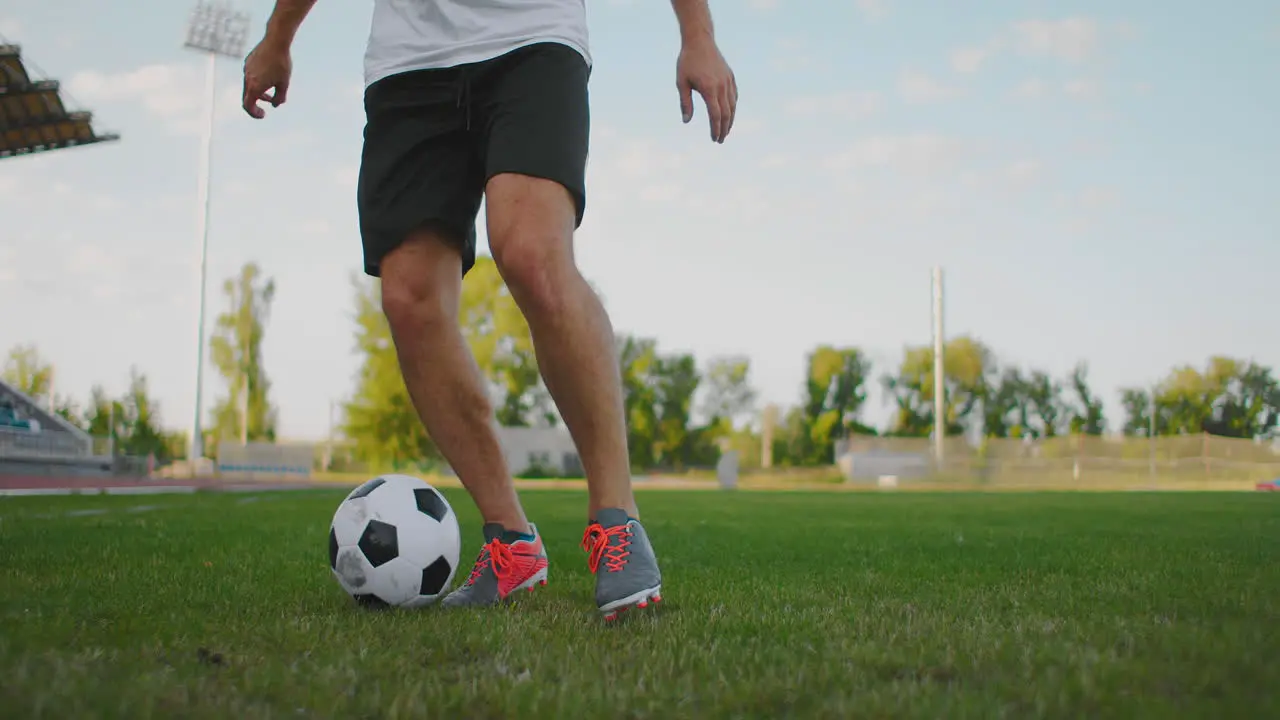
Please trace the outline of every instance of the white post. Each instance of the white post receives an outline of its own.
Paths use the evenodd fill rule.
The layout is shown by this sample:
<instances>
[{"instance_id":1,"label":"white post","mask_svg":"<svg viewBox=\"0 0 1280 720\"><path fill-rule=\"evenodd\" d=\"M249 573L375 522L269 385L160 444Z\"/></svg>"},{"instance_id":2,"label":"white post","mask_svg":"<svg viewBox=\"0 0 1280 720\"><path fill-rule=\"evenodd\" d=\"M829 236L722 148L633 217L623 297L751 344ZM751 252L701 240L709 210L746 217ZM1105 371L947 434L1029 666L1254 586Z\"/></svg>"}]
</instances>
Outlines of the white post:
<instances>
[{"instance_id":1,"label":"white post","mask_svg":"<svg viewBox=\"0 0 1280 720\"><path fill-rule=\"evenodd\" d=\"M196 462L204 455L202 432L202 406L205 345L205 326L208 246L208 224L210 203L211 159L216 113L216 65L218 56L241 58L247 37L249 20L246 14L238 12L225 0L198 0L188 24L185 47L199 51L206 56L206 114L202 138L198 183L197 232L200 243L196 381L189 460L194 471Z\"/></svg>"},{"instance_id":2,"label":"white post","mask_svg":"<svg viewBox=\"0 0 1280 720\"><path fill-rule=\"evenodd\" d=\"M943 296L943 272L940 266L933 269L933 314L934 326L933 331L934 369L934 431L935 461L938 471L942 470L945 457L945 437L946 429L945 406L945 381L944 346L945 340L943 314L944 307Z\"/></svg>"},{"instance_id":3,"label":"white post","mask_svg":"<svg viewBox=\"0 0 1280 720\"><path fill-rule=\"evenodd\" d=\"M216 111L216 53L208 51L206 70L206 116L202 134L197 195L197 232L200 250L198 269L198 299L196 381L191 441L190 462L194 463L203 456L202 417L203 378L205 347L208 241L208 220L210 205L211 157Z\"/></svg>"}]
</instances>

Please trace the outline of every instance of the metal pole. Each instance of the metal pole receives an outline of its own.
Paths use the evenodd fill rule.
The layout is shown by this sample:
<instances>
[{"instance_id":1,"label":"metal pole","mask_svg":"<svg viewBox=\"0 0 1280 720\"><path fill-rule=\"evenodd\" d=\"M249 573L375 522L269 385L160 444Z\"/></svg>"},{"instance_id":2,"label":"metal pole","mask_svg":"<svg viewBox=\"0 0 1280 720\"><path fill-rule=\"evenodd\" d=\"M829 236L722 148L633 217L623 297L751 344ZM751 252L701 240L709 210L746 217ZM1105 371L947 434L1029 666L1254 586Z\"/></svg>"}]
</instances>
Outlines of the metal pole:
<instances>
[{"instance_id":1,"label":"metal pole","mask_svg":"<svg viewBox=\"0 0 1280 720\"><path fill-rule=\"evenodd\" d=\"M216 112L216 53L208 51L206 70L206 115L202 138L198 184L197 232L200 240L199 281L197 336L196 381L190 456L189 460L192 464L203 456L202 413L203 380L205 347L207 266L208 254L208 220L210 205L211 156Z\"/></svg>"},{"instance_id":2,"label":"metal pole","mask_svg":"<svg viewBox=\"0 0 1280 720\"><path fill-rule=\"evenodd\" d=\"M199 284L195 403L193 414L189 461L193 464L204 455L201 419L205 347L208 241L208 221L210 201L211 169L211 158L216 112L216 64L218 56L238 58L242 55L248 31L249 15L236 11L227 0L198 0L188 23L185 47L199 51L206 56L207 112L203 134L200 161L197 226L200 241Z\"/></svg>"},{"instance_id":3,"label":"metal pole","mask_svg":"<svg viewBox=\"0 0 1280 720\"><path fill-rule=\"evenodd\" d=\"M934 355L934 424L935 460L938 471L942 470L945 457L945 438L946 428L945 405L945 379L944 346L945 338L943 316L944 303L943 298L943 272L940 266L933 269L933 287L934 303L933 307L934 331L933 345Z\"/></svg>"},{"instance_id":4,"label":"metal pole","mask_svg":"<svg viewBox=\"0 0 1280 720\"><path fill-rule=\"evenodd\" d=\"M1149 474L1153 479L1156 474L1156 413L1157 409L1156 392L1155 385L1150 390L1149 417L1148 431L1149 443Z\"/></svg>"}]
</instances>

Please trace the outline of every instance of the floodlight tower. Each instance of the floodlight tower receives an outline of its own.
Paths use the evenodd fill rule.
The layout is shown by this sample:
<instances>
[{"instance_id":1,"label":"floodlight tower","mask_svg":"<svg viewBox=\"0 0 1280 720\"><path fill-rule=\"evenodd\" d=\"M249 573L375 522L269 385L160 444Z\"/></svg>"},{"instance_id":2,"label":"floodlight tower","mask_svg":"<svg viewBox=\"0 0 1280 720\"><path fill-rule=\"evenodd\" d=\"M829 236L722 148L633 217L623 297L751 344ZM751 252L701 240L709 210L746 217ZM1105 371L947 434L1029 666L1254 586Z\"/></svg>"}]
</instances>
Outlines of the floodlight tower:
<instances>
[{"instance_id":1,"label":"floodlight tower","mask_svg":"<svg viewBox=\"0 0 1280 720\"><path fill-rule=\"evenodd\" d=\"M945 348L943 268L939 266L933 269L933 295L934 305L933 309L934 397L934 451L938 472L942 472L942 468L945 458L945 434L946 430L945 403L945 364L944 360Z\"/></svg>"},{"instance_id":2,"label":"floodlight tower","mask_svg":"<svg viewBox=\"0 0 1280 720\"><path fill-rule=\"evenodd\" d=\"M242 59L249 28L249 15L236 10L227 0L198 0L188 23L185 47L206 54L206 115L202 138L198 187L197 229L200 245L196 385L189 461L193 468L197 459L203 457L202 424L201 416L202 412L208 241L208 219L210 200L211 154L215 124L216 102L216 67L219 56Z\"/></svg>"}]
</instances>

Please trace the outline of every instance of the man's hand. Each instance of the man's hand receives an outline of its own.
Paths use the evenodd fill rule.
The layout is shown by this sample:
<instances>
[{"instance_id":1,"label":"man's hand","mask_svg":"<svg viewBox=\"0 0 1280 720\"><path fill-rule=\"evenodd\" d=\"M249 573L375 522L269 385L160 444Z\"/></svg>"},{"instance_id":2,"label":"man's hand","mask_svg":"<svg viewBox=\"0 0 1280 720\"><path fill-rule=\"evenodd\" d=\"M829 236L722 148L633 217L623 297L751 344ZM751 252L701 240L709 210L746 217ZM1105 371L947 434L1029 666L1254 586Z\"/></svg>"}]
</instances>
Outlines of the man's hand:
<instances>
[{"instance_id":1,"label":"man's hand","mask_svg":"<svg viewBox=\"0 0 1280 720\"><path fill-rule=\"evenodd\" d=\"M684 43L677 64L677 86L679 90L683 122L689 123L693 115L692 91L696 91L702 96L709 116L711 137L714 142L723 143L733 125L738 97L738 91L735 76L713 40L708 38Z\"/></svg>"},{"instance_id":2,"label":"man's hand","mask_svg":"<svg viewBox=\"0 0 1280 720\"><path fill-rule=\"evenodd\" d=\"M289 45L267 38L257 45L247 57L244 64L244 77L242 107L252 118L261 119L267 115L265 109L259 106L259 102L268 102L275 108L286 102L292 67Z\"/></svg>"}]
</instances>

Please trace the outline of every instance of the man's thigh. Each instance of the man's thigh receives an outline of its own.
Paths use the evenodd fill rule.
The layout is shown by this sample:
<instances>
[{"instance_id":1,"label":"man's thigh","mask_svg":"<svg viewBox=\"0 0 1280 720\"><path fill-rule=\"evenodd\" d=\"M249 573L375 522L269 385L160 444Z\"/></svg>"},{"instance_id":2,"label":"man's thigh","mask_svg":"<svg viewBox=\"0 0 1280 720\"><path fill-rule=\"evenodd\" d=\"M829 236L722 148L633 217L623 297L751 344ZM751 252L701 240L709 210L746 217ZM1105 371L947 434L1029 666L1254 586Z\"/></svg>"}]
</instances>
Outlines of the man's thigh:
<instances>
[{"instance_id":1,"label":"man's thigh","mask_svg":"<svg viewBox=\"0 0 1280 720\"><path fill-rule=\"evenodd\" d=\"M424 70L395 75L371 85L365 95L366 122L357 195L366 274L380 276L382 259L417 231L425 229L441 232L459 247L465 273L475 261L475 220L479 209L485 178L481 136L469 129L466 108L459 105L460 87L456 70Z\"/></svg>"},{"instance_id":2,"label":"man's thigh","mask_svg":"<svg viewBox=\"0 0 1280 720\"><path fill-rule=\"evenodd\" d=\"M588 84L590 69L580 54L568 46L556 43L540 43L514 51L490 62L476 79L474 88L477 112L485 132L484 169L486 183L496 176L510 173L552 181L567 190L574 206L575 228L582 220L586 203L585 171L589 142L589 115ZM496 200L491 191L489 202Z\"/></svg>"}]
</instances>

